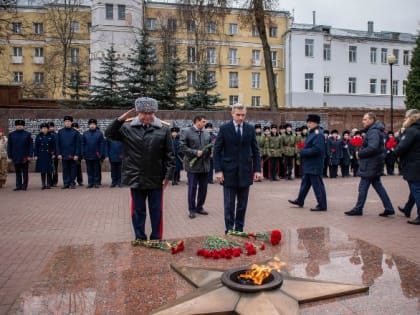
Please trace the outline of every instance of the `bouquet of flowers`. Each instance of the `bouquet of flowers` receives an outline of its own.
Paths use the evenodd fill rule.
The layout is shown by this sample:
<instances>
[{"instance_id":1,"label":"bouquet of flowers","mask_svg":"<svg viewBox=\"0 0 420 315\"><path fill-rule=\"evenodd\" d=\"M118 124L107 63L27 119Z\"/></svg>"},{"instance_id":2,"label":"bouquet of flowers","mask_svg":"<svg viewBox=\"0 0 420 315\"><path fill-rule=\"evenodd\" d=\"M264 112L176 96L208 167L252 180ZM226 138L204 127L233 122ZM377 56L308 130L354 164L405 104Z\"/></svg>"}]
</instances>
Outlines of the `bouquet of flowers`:
<instances>
[{"instance_id":1,"label":"bouquet of flowers","mask_svg":"<svg viewBox=\"0 0 420 315\"><path fill-rule=\"evenodd\" d=\"M258 232L254 233L250 232L242 232L233 230L231 230L227 232L230 235L245 237L252 237L256 239L261 239L264 241L270 241L270 242L274 247L274 245L278 245L280 242L282 237L281 232L280 230L273 230L269 233L264 233Z\"/></svg>"},{"instance_id":2,"label":"bouquet of flowers","mask_svg":"<svg viewBox=\"0 0 420 315\"><path fill-rule=\"evenodd\" d=\"M227 240L223 238L215 236L209 236L206 241L205 245L197 251L197 255L206 258L212 258L217 259L221 258L230 259L233 257L238 257L241 255L242 251L241 245Z\"/></svg>"},{"instance_id":3,"label":"bouquet of flowers","mask_svg":"<svg viewBox=\"0 0 420 315\"><path fill-rule=\"evenodd\" d=\"M296 145L296 148L300 150L304 148L305 144L305 143L301 141L302 142L298 142Z\"/></svg>"},{"instance_id":4,"label":"bouquet of flowers","mask_svg":"<svg viewBox=\"0 0 420 315\"><path fill-rule=\"evenodd\" d=\"M203 153L203 155L202 156L208 152L214 145L214 143L212 142L208 144L201 149L201 150ZM189 166L191 167L195 166L194 165L200 157L197 156L195 157L189 162Z\"/></svg>"},{"instance_id":5,"label":"bouquet of flowers","mask_svg":"<svg viewBox=\"0 0 420 315\"><path fill-rule=\"evenodd\" d=\"M144 246L150 248L154 248L169 251L173 254L175 254L179 252L184 250L184 241L182 240L178 242L171 242L163 240L144 240L136 239L130 243L134 246Z\"/></svg>"},{"instance_id":6,"label":"bouquet of flowers","mask_svg":"<svg viewBox=\"0 0 420 315\"><path fill-rule=\"evenodd\" d=\"M397 145L397 143L393 137L390 137L388 141L386 143L386 149L389 150L393 150Z\"/></svg>"},{"instance_id":7,"label":"bouquet of flowers","mask_svg":"<svg viewBox=\"0 0 420 315\"><path fill-rule=\"evenodd\" d=\"M361 147L363 143L363 138L360 136L355 136L350 139L350 144L356 148L357 148L357 149Z\"/></svg>"}]
</instances>

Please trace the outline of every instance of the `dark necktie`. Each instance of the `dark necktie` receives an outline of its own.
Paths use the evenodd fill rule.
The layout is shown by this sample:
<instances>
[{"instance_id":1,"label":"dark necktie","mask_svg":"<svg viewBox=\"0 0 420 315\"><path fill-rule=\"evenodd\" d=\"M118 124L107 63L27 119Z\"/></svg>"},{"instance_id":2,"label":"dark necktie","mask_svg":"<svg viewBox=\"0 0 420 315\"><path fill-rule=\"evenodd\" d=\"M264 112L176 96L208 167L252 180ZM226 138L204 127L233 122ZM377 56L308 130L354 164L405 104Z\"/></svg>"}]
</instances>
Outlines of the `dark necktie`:
<instances>
[{"instance_id":1,"label":"dark necktie","mask_svg":"<svg viewBox=\"0 0 420 315\"><path fill-rule=\"evenodd\" d=\"M241 138L241 131L239 123L237 126L237 134L238 138Z\"/></svg>"}]
</instances>

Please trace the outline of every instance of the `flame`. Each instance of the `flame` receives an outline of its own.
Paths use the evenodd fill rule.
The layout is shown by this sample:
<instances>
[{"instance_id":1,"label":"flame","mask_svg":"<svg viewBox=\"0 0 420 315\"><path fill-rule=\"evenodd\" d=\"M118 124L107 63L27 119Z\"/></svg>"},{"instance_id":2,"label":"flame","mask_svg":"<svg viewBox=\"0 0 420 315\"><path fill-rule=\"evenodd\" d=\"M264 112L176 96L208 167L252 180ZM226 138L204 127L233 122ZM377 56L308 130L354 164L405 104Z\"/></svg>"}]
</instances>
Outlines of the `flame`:
<instances>
[{"instance_id":1,"label":"flame","mask_svg":"<svg viewBox=\"0 0 420 315\"><path fill-rule=\"evenodd\" d=\"M238 276L241 280L242 279L252 280L254 284L259 285L261 285L264 281L270 274L272 270L275 270L280 272L282 267L283 267L287 264L283 262L282 261L281 263L279 258L275 257L273 261L269 262L268 265L261 265L255 264L251 265L251 268L244 273L243 273Z\"/></svg>"}]
</instances>

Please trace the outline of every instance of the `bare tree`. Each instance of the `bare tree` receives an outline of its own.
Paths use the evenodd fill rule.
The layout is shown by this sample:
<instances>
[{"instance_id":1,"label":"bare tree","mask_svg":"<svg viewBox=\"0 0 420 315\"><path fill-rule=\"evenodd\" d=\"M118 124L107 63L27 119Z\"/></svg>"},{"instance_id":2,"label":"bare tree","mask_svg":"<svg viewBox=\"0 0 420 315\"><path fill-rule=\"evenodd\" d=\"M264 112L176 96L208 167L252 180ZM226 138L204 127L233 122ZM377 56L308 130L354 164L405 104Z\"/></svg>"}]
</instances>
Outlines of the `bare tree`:
<instances>
[{"instance_id":1,"label":"bare tree","mask_svg":"<svg viewBox=\"0 0 420 315\"><path fill-rule=\"evenodd\" d=\"M60 83L62 96L66 97L67 75L68 67L70 55L70 51L72 47L74 36L77 30L77 24L79 13L81 9L81 0L63 0L59 2L47 4L48 11L47 16L52 29L51 32L57 36L56 40L53 44L54 48L58 51L61 59L61 81Z\"/></svg>"},{"instance_id":2,"label":"bare tree","mask_svg":"<svg viewBox=\"0 0 420 315\"><path fill-rule=\"evenodd\" d=\"M266 26L269 21L269 12L277 2L276 0L246 0L247 13L242 15L241 18L244 24L254 26L257 28L262 45L265 67L269 97L270 107L271 111L278 111L278 106L277 91L276 87L271 54L271 49L268 40Z\"/></svg>"}]
</instances>

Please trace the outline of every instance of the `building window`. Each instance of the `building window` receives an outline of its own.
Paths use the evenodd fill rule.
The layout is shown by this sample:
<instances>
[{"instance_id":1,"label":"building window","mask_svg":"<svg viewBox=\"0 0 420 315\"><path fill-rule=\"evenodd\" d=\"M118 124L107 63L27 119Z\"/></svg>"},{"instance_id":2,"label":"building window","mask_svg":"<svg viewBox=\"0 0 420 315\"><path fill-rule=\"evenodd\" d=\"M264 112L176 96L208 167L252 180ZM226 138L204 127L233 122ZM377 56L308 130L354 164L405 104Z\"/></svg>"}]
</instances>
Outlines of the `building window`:
<instances>
[{"instance_id":1,"label":"building window","mask_svg":"<svg viewBox=\"0 0 420 315\"><path fill-rule=\"evenodd\" d=\"M118 5L118 19L121 20L125 20L126 14L126 6L124 5Z\"/></svg>"},{"instance_id":2,"label":"building window","mask_svg":"<svg viewBox=\"0 0 420 315\"><path fill-rule=\"evenodd\" d=\"M111 20L113 19L113 4L105 4L105 18Z\"/></svg>"},{"instance_id":3,"label":"building window","mask_svg":"<svg viewBox=\"0 0 420 315\"><path fill-rule=\"evenodd\" d=\"M312 73L305 73L305 90L309 91L313 91L313 86L314 74Z\"/></svg>"},{"instance_id":4,"label":"building window","mask_svg":"<svg viewBox=\"0 0 420 315\"><path fill-rule=\"evenodd\" d=\"M215 83L216 81L216 72L214 71L209 71L208 74L208 79L210 83Z\"/></svg>"},{"instance_id":5,"label":"building window","mask_svg":"<svg viewBox=\"0 0 420 315\"><path fill-rule=\"evenodd\" d=\"M395 57L395 64L399 64L399 50L397 49L393 49L393 54Z\"/></svg>"},{"instance_id":6,"label":"building window","mask_svg":"<svg viewBox=\"0 0 420 315\"><path fill-rule=\"evenodd\" d=\"M188 63L195 63L196 61L196 51L195 47L191 46L190 46L188 47L187 48L187 53Z\"/></svg>"},{"instance_id":7,"label":"building window","mask_svg":"<svg viewBox=\"0 0 420 315\"><path fill-rule=\"evenodd\" d=\"M269 29L269 36L272 37L277 37L278 35L278 27L276 26L271 26Z\"/></svg>"},{"instance_id":8,"label":"building window","mask_svg":"<svg viewBox=\"0 0 420 315\"><path fill-rule=\"evenodd\" d=\"M229 88L238 88L238 72L229 72Z\"/></svg>"},{"instance_id":9,"label":"building window","mask_svg":"<svg viewBox=\"0 0 420 315\"><path fill-rule=\"evenodd\" d=\"M324 61L330 61L331 59L331 45L329 44L324 44L323 51L323 57Z\"/></svg>"},{"instance_id":10,"label":"building window","mask_svg":"<svg viewBox=\"0 0 420 315\"><path fill-rule=\"evenodd\" d=\"M195 32L196 30L196 24L194 20L188 20L186 24L187 24L187 32Z\"/></svg>"},{"instance_id":11,"label":"building window","mask_svg":"<svg viewBox=\"0 0 420 315\"><path fill-rule=\"evenodd\" d=\"M229 98L229 105L232 106L238 103L239 102L239 98L238 95L230 95Z\"/></svg>"},{"instance_id":12,"label":"building window","mask_svg":"<svg viewBox=\"0 0 420 315\"><path fill-rule=\"evenodd\" d=\"M381 86L380 88L381 90L381 94L386 94L387 92L387 80L385 79L381 79L381 84L380 82Z\"/></svg>"},{"instance_id":13,"label":"building window","mask_svg":"<svg viewBox=\"0 0 420 315\"><path fill-rule=\"evenodd\" d=\"M386 48L381 48L381 62L382 64L386 64L388 63L387 61L388 49Z\"/></svg>"},{"instance_id":14,"label":"building window","mask_svg":"<svg viewBox=\"0 0 420 315\"><path fill-rule=\"evenodd\" d=\"M216 24L215 22L208 22L207 25L207 33L211 34L215 34L217 29Z\"/></svg>"},{"instance_id":15,"label":"building window","mask_svg":"<svg viewBox=\"0 0 420 315\"><path fill-rule=\"evenodd\" d=\"M392 91L393 95L398 95L398 80L393 80L392 83Z\"/></svg>"},{"instance_id":16,"label":"building window","mask_svg":"<svg viewBox=\"0 0 420 315\"><path fill-rule=\"evenodd\" d=\"M252 96L251 99L251 106L254 107L260 107L261 105L261 96Z\"/></svg>"},{"instance_id":17,"label":"building window","mask_svg":"<svg viewBox=\"0 0 420 315\"><path fill-rule=\"evenodd\" d=\"M407 84L407 80L403 80L403 89L402 94L405 95L406 95Z\"/></svg>"},{"instance_id":18,"label":"building window","mask_svg":"<svg viewBox=\"0 0 420 315\"><path fill-rule=\"evenodd\" d=\"M149 30L156 30L157 28L157 19L155 18L148 18L146 21L146 28Z\"/></svg>"},{"instance_id":19,"label":"building window","mask_svg":"<svg viewBox=\"0 0 420 315\"><path fill-rule=\"evenodd\" d=\"M87 23L87 27L88 33L91 33L92 29L92 25L89 21L89 23Z\"/></svg>"},{"instance_id":20,"label":"building window","mask_svg":"<svg viewBox=\"0 0 420 315\"><path fill-rule=\"evenodd\" d=\"M16 83L22 83L23 81L23 72L13 72L13 81Z\"/></svg>"},{"instance_id":21,"label":"building window","mask_svg":"<svg viewBox=\"0 0 420 315\"><path fill-rule=\"evenodd\" d=\"M176 58L177 56L177 47L174 45L170 45L168 48L169 56L172 58Z\"/></svg>"},{"instance_id":22,"label":"building window","mask_svg":"<svg viewBox=\"0 0 420 315\"><path fill-rule=\"evenodd\" d=\"M229 65L238 65L237 49L233 48L230 48L229 51Z\"/></svg>"},{"instance_id":23,"label":"building window","mask_svg":"<svg viewBox=\"0 0 420 315\"><path fill-rule=\"evenodd\" d=\"M43 27L43 23L33 23L33 30L34 34L43 34L44 32Z\"/></svg>"},{"instance_id":24,"label":"building window","mask_svg":"<svg viewBox=\"0 0 420 315\"><path fill-rule=\"evenodd\" d=\"M330 77L324 77L324 93L330 93Z\"/></svg>"},{"instance_id":25,"label":"building window","mask_svg":"<svg viewBox=\"0 0 420 315\"><path fill-rule=\"evenodd\" d=\"M251 87L256 89L260 88L260 73L254 73L256 72L252 73L252 83Z\"/></svg>"},{"instance_id":26,"label":"building window","mask_svg":"<svg viewBox=\"0 0 420 315\"><path fill-rule=\"evenodd\" d=\"M375 47L371 47L370 50L370 63L372 64L376 64L377 62L377 48Z\"/></svg>"},{"instance_id":27,"label":"building window","mask_svg":"<svg viewBox=\"0 0 420 315\"><path fill-rule=\"evenodd\" d=\"M278 67L278 63L277 56L278 56L277 51L271 51L272 66L275 68Z\"/></svg>"},{"instance_id":28,"label":"building window","mask_svg":"<svg viewBox=\"0 0 420 315\"><path fill-rule=\"evenodd\" d=\"M252 31L251 32L253 37L258 37L259 35L258 29L257 26L253 25L252 27Z\"/></svg>"},{"instance_id":29,"label":"building window","mask_svg":"<svg viewBox=\"0 0 420 315\"><path fill-rule=\"evenodd\" d=\"M21 34L22 32L22 23L20 22L13 22L12 25L12 32L15 34Z\"/></svg>"},{"instance_id":30,"label":"building window","mask_svg":"<svg viewBox=\"0 0 420 315\"><path fill-rule=\"evenodd\" d=\"M313 57L314 41L313 39L305 39L305 56L308 57Z\"/></svg>"},{"instance_id":31,"label":"building window","mask_svg":"<svg viewBox=\"0 0 420 315\"><path fill-rule=\"evenodd\" d=\"M409 50L404 50L403 53L403 65L409 65L410 61L409 58L409 54L410 54Z\"/></svg>"},{"instance_id":32,"label":"building window","mask_svg":"<svg viewBox=\"0 0 420 315\"><path fill-rule=\"evenodd\" d=\"M351 94L355 94L356 92L356 78L354 77L349 77L348 82L348 93Z\"/></svg>"},{"instance_id":33,"label":"building window","mask_svg":"<svg viewBox=\"0 0 420 315\"><path fill-rule=\"evenodd\" d=\"M22 57L22 47L13 47L13 57Z\"/></svg>"},{"instance_id":34,"label":"building window","mask_svg":"<svg viewBox=\"0 0 420 315\"><path fill-rule=\"evenodd\" d=\"M260 66L261 64L261 51L259 50L252 50L252 65Z\"/></svg>"},{"instance_id":35,"label":"building window","mask_svg":"<svg viewBox=\"0 0 420 315\"><path fill-rule=\"evenodd\" d=\"M73 72L71 73L70 82L70 86L72 87L76 87L80 85L79 83L80 81L80 76L79 72Z\"/></svg>"},{"instance_id":36,"label":"building window","mask_svg":"<svg viewBox=\"0 0 420 315\"><path fill-rule=\"evenodd\" d=\"M173 18L169 18L167 22L168 29L173 32L176 32L177 26L177 19Z\"/></svg>"},{"instance_id":37,"label":"building window","mask_svg":"<svg viewBox=\"0 0 420 315\"><path fill-rule=\"evenodd\" d=\"M43 51L43 47L35 47L34 50L34 57L42 57L44 56Z\"/></svg>"},{"instance_id":38,"label":"building window","mask_svg":"<svg viewBox=\"0 0 420 315\"><path fill-rule=\"evenodd\" d=\"M376 94L376 88L377 80L375 79L370 79L370 93L372 94Z\"/></svg>"},{"instance_id":39,"label":"building window","mask_svg":"<svg viewBox=\"0 0 420 315\"><path fill-rule=\"evenodd\" d=\"M196 81L196 72L194 71L187 71L187 85L190 86L190 87L195 85Z\"/></svg>"},{"instance_id":40,"label":"building window","mask_svg":"<svg viewBox=\"0 0 420 315\"><path fill-rule=\"evenodd\" d=\"M349 61L350 63L354 63L357 62L357 46L349 46Z\"/></svg>"},{"instance_id":41,"label":"building window","mask_svg":"<svg viewBox=\"0 0 420 315\"><path fill-rule=\"evenodd\" d=\"M79 52L80 54L79 48L71 48L70 51L70 62L73 64L78 64L79 60Z\"/></svg>"},{"instance_id":42,"label":"building window","mask_svg":"<svg viewBox=\"0 0 420 315\"><path fill-rule=\"evenodd\" d=\"M214 47L210 47L208 48L207 49L207 60L208 64L216 64L216 49Z\"/></svg>"},{"instance_id":43,"label":"building window","mask_svg":"<svg viewBox=\"0 0 420 315\"><path fill-rule=\"evenodd\" d=\"M70 29L72 33L79 33L80 31L80 26L79 22L75 21L71 21L70 24Z\"/></svg>"},{"instance_id":44,"label":"building window","mask_svg":"<svg viewBox=\"0 0 420 315\"><path fill-rule=\"evenodd\" d=\"M234 23L230 23L229 26L229 30L228 35L236 35L238 32L238 24Z\"/></svg>"},{"instance_id":45,"label":"building window","mask_svg":"<svg viewBox=\"0 0 420 315\"><path fill-rule=\"evenodd\" d=\"M42 72L34 72L34 83L37 84L43 84L44 80L44 73Z\"/></svg>"}]
</instances>

